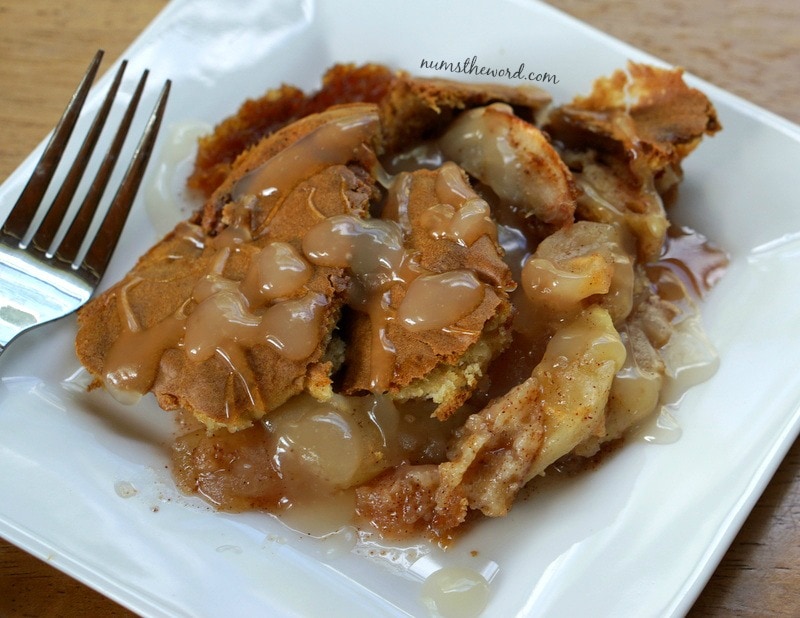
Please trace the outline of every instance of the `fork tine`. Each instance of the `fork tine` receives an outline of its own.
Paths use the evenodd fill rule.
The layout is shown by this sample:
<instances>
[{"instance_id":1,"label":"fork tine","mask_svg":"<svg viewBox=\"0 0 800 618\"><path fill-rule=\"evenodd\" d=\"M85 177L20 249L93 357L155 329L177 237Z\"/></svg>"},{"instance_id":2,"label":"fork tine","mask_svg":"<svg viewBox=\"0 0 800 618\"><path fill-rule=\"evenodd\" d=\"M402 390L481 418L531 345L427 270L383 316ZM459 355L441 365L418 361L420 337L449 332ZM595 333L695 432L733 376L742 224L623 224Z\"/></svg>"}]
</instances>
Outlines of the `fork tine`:
<instances>
[{"instance_id":1,"label":"fork tine","mask_svg":"<svg viewBox=\"0 0 800 618\"><path fill-rule=\"evenodd\" d=\"M105 271L118 241L143 177L157 137L164 113L171 86L171 80L166 80L121 184L99 228L96 236L89 247L79 270L84 274L99 280Z\"/></svg>"},{"instance_id":2,"label":"fork tine","mask_svg":"<svg viewBox=\"0 0 800 618\"><path fill-rule=\"evenodd\" d=\"M104 51L99 50L90 64L84 76L57 125L33 173L0 231L0 236L5 239L10 238L21 243L48 187L64 152L64 148L71 135L96 74Z\"/></svg>"},{"instance_id":3,"label":"fork tine","mask_svg":"<svg viewBox=\"0 0 800 618\"><path fill-rule=\"evenodd\" d=\"M111 145L84 199L78 212L54 255L60 260L71 264L76 258L83 242L115 166L122 148L143 92L149 72L145 70L142 75L120 123Z\"/></svg>"},{"instance_id":4,"label":"fork tine","mask_svg":"<svg viewBox=\"0 0 800 618\"><path fill-rule=\"evenodd\" d=\"M87 165L97 143L120 85L128 61L123 60L111 85L104 101L95 118L89 131L86 136L70 170L41 224L31 240L31 244L37 249L43 252L47 252L63 220L70 203L85 172Z\"/></svg>"}]
</instances>

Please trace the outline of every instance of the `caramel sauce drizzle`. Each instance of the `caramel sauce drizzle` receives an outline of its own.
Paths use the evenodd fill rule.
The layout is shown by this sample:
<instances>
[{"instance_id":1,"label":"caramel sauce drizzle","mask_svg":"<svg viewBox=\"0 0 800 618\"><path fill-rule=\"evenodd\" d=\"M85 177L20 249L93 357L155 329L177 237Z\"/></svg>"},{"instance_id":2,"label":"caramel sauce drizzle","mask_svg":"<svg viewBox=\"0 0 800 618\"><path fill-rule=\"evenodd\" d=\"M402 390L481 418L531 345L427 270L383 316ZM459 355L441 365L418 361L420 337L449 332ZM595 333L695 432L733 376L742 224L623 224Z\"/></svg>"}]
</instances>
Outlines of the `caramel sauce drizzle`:
<instances>
[{"instance_id":1,"label":"caramel sauce drizzle","mask_svg":"<svg viewBox=\"0 0 800 618\"><path fill-rule=\"evenodd\" d=\"M285 242L272 242L250 256L249 268L241 281L227 278L223 273L232 253L240 252L254 240L245 199L230 206L229 225L214 237L204 238L198 229L183 234L189 248L209 260L209 267L179 311L149 328L141 328L131 310L126 297L137 280L120 290L118 306L123 330L106 360L105 383L115 393L146 393L155 379L160 358L168 348L181 348L191 362L205 362L216 356L228 365L232 374L245 385L254 405L259 405L259 395L242 350L261 344L271 345L288 360L301 361L310 356L320 343L323 310L330 302L322 295L303 290L317 265L344 268L351 277L346 300L350 307L369 315L372 333L370 386L374 392L384 392L393 378L396 350L387 333L389 324L395 321L412 332L448 328L473 311L483 299L485 287L471 270L438 273L425 272L406 245L405 233L410 230L407 212L411 176L405 172L394 176L384 173L381 179L389 185L384 218L365 219L354 215L338 215L325 219L309 230L302 240L302 252ZM330 165L341 164L358 157L376 129L378 119L374 106L354 106L353 110L342 111L238 180L232 192L234 199L247 195L268 196L278 192L280 201L300 183ZM497 230L486 203L469 186L454 163L444 163L438 170L435 189L437 203L431 206L422 224L432 237L468 246L486 233L496 240ZM395 290L401 291L399 302L393 302Z\"/></svg>"},{"instance_id":2,"label":"caramel sauce drizzle","mask_svg":"<svg viewBox=\"0 0 800 618\"><path fill-rule=\"evenodd\" d=\"M718 282L726 271L729 264L729 257L726 253L709 242L706 237L689 228L673 226L669 229L661 257L656 263L650 266L651 272L660 268L667 268L673 271L693 292L699 298L703 298Z\"/></svg>"},{"instance_id":3,"label":"caramel sauce drizzle","mask_svg":"<svg viewBox=\"0 0 800 618\"><path fill-rule=\"evenodd\" d=\"M255 406L259 400L253 377L240 350L260 344L271 345L289 360L303 360L315 350L319 342L323 309L329 302L323 295L303 290L312 268L290 244L278 242L269 243L254 257L242 281L230 280L223 275L226 262L248 234L238 224L206 242L204 250L212 252L209 270L194 286L190 297L176 313L145 329L139 325L129 306L126 295L142 280L134 280L120 290L118 305L122 327L120 336L111 349L105 365L105 383L112 392L144 393L149 389L155 378L160 358L168 348L181 348L192 362L206 362L217 354L245 386Z\"/></svg>"},{"instance_id":4,"label":"caramel sauce drizzle","mask_svg":"<svg viewBox=\"0 0 800 618\"><path fill-rule=\"evenodd\" d=\"M397 320L407 329L416 332L450 326L473 311L483 299L485 288L472 271L462 270L430 274L416 263L414 253L405 247L403 230L398 222L384 219L363 219L350 215L338 215L321 222L309 231L303 241L303 250L308 260L317 265L347 268L352 276L347 299L349 307L369 315L371 327L370 389L377 393L385 391L393 378L396 350L387 333L390 322ZM402 288L404 296L397 306L392 302L393 291Z\"/></svg>"},{"instance_id":5,"label":"caramel sauce drizzle","mask_svg":"<svg viewBox=\"0 0 800 618\"><path fill-rule=\"evenodd\" d=\"M278 153L240 179L231 193L234 201L245 195L271 195L277 192L285 196L302 181L332 165L346 163L359 157L362 145L366 144L376 134L379 120L376 106L365 104L342 108L340 113Z\"/></svg>"}]
</instances>

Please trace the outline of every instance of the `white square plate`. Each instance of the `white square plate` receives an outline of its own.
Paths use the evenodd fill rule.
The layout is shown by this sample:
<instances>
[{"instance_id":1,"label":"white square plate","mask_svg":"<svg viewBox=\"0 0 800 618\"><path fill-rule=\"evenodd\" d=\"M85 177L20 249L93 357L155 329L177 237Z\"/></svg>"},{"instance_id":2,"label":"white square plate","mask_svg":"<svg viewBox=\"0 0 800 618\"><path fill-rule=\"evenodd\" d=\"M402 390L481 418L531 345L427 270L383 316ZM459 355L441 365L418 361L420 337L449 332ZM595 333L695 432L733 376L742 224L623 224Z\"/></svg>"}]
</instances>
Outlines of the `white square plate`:
<instances>
[{"instance_id":1,"label":"white square plate","mask_svg":"<svg viewBox=\"0 0 800 618\"><path fill-rule=\"evenodd\" d=\"M421 583L407 564L417 558L478 568L497 563L487 615L678 615L688 610L800 429L800 318L796 307L800 292L800 193L794 183L800 164L800 130L794 125L689 76L717 105L724 129L689 157L675 219L704 233L731 253L731 269L703 305L704 323L723 360L712 380L689 391L676 414L684 435L673 445L657 445L633 441L594 471L533 494L503 520L480 522L447 554L426 546L381 552L365 547L353 552L294 533L267 515L224 515L176 492L165 464L171 421L149 398L127 409L102 394L79 395L61 384L79 368L72 349L75 321L71 317L23 336L0 358L0 535L145 616L427 615L419 596ZM274 0L233 4L219 0L174 0L129 49L130 76L150 66L154 81L175 80L165 126L191 121L215 123L235 111L241 102L285 81L311 90L332 63L373 61L419 73L422 60L461 61L475 57L478 65L553 74L559 83L546 85L558 103L588 91L593 80L625 65L627 59L658 62L537 2L312 1ZM107 277L107 284L120 277L161 234L146 208L143 190ZM37 150L0 189L0 204L11 204L30 173ZM89 103L96 108L108 79L104 78Z\"/></svg>"}]
</instances>

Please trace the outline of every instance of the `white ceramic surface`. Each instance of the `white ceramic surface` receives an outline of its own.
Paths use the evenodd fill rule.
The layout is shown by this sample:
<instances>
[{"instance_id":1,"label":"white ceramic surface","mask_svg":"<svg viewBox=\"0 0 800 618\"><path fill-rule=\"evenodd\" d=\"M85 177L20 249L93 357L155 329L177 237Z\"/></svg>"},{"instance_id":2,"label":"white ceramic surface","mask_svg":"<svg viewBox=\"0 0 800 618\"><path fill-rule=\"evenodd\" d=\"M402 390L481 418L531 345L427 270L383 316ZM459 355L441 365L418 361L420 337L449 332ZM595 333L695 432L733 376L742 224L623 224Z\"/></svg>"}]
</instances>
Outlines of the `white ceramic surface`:
<instances>
[{"instance_id":1,"label":"white ceramic surface","mask_svg":"<svg viewBox=\"0 0 800 618\"><path fill-rule=\"evenodd\" d=\"M419 594L425 562L496 569L486 616L678 616L689 608L800 429L800 315L796 309L800 290L800 198L793 181L800 166L800 129L711 85L689 78L713 98L725 129L690 156L675 218L705 233L732 254L729 272L703 305L705 325L723 360L712 380L690 391L675 414L684 435L672 445L631 442L595 471L534 493L503 520L481 522L446 555L431 547L343 551L340 541L318 541L293 532L266 515L224 515L177 493L165 465L170 419L148 399L126 409L101 393L77 394L62 384L79 368L72 349L74 317L46 326L15 342L0 360L0 535L145 616L426 616ZM213 123L235 111L243 100L285 81L312 89L327 66L342 61L376 61L419 73L422 60L475 60L481 66L555 74L559 83L548 86L557 102L587 91L594 78L623 66L628 58L657 61L541 4L519 0L458 2L270 1L231 4L220 0L174 0L129 49L130 76L149 66L155 83L169 76L175 81L166 126L195 121ZM141 194L105 282L119 278L160 234ZM33 165L35 152L0 189L0 205L12 202ZM465 77L428 71L441 77Z\"/></svg>"}]
</instances>

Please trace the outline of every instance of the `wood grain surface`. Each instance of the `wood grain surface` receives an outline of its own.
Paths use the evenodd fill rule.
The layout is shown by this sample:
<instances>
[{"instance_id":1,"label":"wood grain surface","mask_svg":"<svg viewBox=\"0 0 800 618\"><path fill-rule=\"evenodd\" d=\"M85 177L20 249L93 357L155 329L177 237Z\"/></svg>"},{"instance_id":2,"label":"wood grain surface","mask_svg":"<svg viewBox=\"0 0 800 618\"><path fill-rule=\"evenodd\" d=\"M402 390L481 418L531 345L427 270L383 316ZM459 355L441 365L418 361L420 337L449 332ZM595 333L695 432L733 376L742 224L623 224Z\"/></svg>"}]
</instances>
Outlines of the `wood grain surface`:
<instances>
[{"instance_id":1,"label":"wood grain surface","mask_svg":"<svg viewBox=\"0 0 800 618\"><path fill-rule=\"evenodd\" d=\"M800 124L800 3L793 0L757 0L733 2L722 0L664 0L658 4L643 0L549 0L551 4L604 31ZM105 66L109 66L166 4L166 0L59 0L0 0L0 181L6 178L53 127L91 55L100 47L106 50ZM800 616L800 441L793 446L690 613L691 616ZM0 617L133 616L130 611L0 539Z\"/></svg>"}]
</instances>

